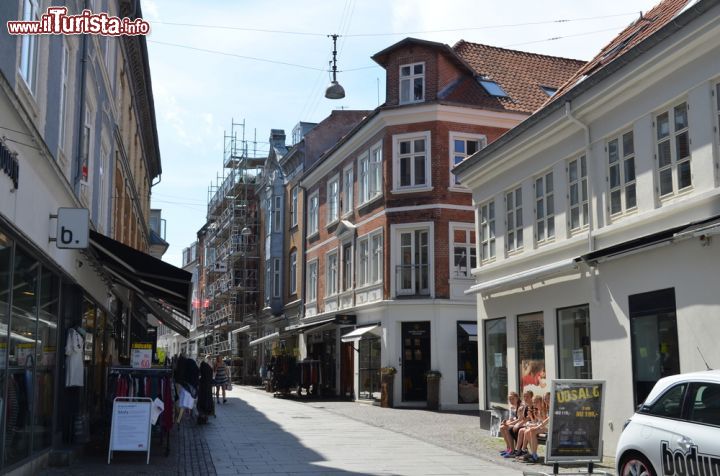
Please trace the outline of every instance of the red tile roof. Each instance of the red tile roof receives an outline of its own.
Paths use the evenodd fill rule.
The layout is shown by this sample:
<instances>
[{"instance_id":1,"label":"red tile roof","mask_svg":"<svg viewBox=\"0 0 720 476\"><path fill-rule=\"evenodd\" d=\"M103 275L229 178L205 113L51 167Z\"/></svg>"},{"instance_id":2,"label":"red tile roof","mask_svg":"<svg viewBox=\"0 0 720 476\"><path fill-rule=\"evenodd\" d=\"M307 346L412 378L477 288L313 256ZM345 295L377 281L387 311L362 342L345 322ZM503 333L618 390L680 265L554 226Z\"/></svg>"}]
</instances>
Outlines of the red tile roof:
<instances>
[{"instance_id":1,"label":"red tile roof","mask_svg":"<svg viewBox=\"0 0 720 476\"><path fill-rule=\"evenodd\" d=\"M558 91L549 102L560 96L574 87L582 79L596 73L659 30L679 14L690 0L664 0L636 20L618 35L606 46L600 51L598 55L588 62L571 77Z\"/></svg>"},{"instance_id":2,"label":"red tile roof","mask_svg":"<svg viewBox=\"0 0 720 476\"><path fill-rule=\"evenodd\" d=\"M548 95L540 86L558 89L584 65L583 61L507 49L468 42L461 40L452 47L453 51L475 70L477 74L497 83L507 92L509 98L499 98L491 96L472 78L465 78L448 96L448 100L466 102L483 107L519 112L532 113L548 101Z\"/></svg>"}]
</instances>

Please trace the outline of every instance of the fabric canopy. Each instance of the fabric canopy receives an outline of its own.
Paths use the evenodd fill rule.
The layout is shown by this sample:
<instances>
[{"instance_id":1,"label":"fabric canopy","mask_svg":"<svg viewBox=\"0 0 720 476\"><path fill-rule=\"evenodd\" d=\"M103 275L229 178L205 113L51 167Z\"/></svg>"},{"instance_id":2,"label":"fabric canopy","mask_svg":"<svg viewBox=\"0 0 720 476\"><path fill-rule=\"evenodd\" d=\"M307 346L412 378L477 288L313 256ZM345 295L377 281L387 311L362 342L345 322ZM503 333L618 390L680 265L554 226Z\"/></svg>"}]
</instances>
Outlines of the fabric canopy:
<instances>
[{"instance_id":1,"label":"fabric canopy","mask_svg":"<svg viewBox=\"0 0 720 476\"><path fill-rule=\"evenodd\" d=\"M342 342L350 342L354 340L360 339L363 335L374 330L381 326L378 324L367 326L358 328L342 336L341 339Z\"/></svg>"}]
</instances>

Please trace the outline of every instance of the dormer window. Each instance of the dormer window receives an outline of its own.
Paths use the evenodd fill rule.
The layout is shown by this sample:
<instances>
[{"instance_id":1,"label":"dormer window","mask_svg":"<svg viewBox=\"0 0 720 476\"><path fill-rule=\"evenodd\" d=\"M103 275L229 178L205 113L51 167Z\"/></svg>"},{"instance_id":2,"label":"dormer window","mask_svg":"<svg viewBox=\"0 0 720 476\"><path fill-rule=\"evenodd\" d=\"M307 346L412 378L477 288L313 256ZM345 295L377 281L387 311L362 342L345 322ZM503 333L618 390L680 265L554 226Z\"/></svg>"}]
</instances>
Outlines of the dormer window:
<instances>
[{"instance_id":1,"label":"dormer window","mask_svg":"<svg viewBox=\"0 0 720 476\"><path fill-rule=\"evenodd\" d=\"M400 66L400 104L406 104L424 101L424 63L415 63Z\"/></svg>"},{"instance_id":2,"label":"dormer window","mask_svg":"<svg viewBox=\"0 0 720 476\"><path fill-rule=\"evenodd\" d=\"M508 95L498 83L485 78L480 77L482 78L478 78L478 82L485 90L490 96L497 97L509 97Z\"/></svg>"},{"instance_id":3,"label":"dormer window","mask_svg":"<svg viewBox=\"0 0 720 476\"><path fill-rule=\"evenodd\" d=\"M550 97L554 96L556 93L558 89L553 87L547 86L542 86L541 84L540 88Z\"/></svg>"}]
</instances>

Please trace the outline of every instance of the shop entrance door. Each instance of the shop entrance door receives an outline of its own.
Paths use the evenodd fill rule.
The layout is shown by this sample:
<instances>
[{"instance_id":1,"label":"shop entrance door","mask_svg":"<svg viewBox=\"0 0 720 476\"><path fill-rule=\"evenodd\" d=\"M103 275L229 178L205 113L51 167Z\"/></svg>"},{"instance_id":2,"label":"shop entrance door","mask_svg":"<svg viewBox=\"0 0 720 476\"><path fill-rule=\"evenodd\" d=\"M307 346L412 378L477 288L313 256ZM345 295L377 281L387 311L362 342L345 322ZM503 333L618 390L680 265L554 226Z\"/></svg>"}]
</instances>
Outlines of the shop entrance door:
<instances>
[{"instance_id":1,"label":"shop entrance door","mask_svg":"<svg viewBox=\"0 0 720 476\"><path fill-rule=\"evenodd\" d=\"M353 398L354 396L354 359L355 349L352 342L345 343L342 343L341 347L340 392L340 397Z\"/></svg>"},{"instance_id":2,"label":"shop entrance door","mask_svg":"<svg viewBox=\"0 0 720 476\"><path fill-rule=\"evenodd\" d=\"M402 401L425 401L427 397L427 389L426 374L430 369L430 322L403 322L402 327L402 352Z\"/></svg>"}]
</instances>

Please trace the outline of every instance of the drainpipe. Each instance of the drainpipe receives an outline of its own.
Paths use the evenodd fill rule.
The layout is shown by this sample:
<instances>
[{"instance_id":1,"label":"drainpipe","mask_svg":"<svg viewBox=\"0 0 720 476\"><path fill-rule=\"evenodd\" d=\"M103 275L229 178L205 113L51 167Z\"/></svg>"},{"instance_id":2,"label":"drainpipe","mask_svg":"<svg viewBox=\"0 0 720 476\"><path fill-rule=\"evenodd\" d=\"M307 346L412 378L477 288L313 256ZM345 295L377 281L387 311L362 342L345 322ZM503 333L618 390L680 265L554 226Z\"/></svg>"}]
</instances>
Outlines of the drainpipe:
<instances>
[{"instance_id":1,"label":"drainpipe","mask_svg":"<svg viewBox=\"0 0 720 476\"><path fill-rule=\"evenodd\" d=\"M565 101L565 116L584 131L585 153L587 168L588 192L589 202L588 210L589 214L588 221L588 239L587 252L589 253L595 250L594 236L593 235L595 215L593 211L593 175L589 172L593 169L590 162L591 156L591 151L590 147L591 143L590 132L589 126L578 119L572 114L571 101ZM597 276L595 270L595 266L590 265L586 260L582 260L590 270L592 279L593 300L595 304L599 304L599 293Z\"/></svg>"},{"instance_id":2,"label":"drainpipe","mask_svg":"<svg viewBox=\"0 0 720 476\"><path fill-rule=\"evenodd\" d=\"M83 149L83 129L84 117L86 109L85 98L85 91L87 60L87 47L88 35L82 35L81 73L80 80L80 99L77 132L78 130L77 146L78 162L76 168L74 180L74 186L79 197L79 183L82 176ZM88 2L85 0L83 3L83 8L88 9Z\"/></svg>"}]
</instances>

